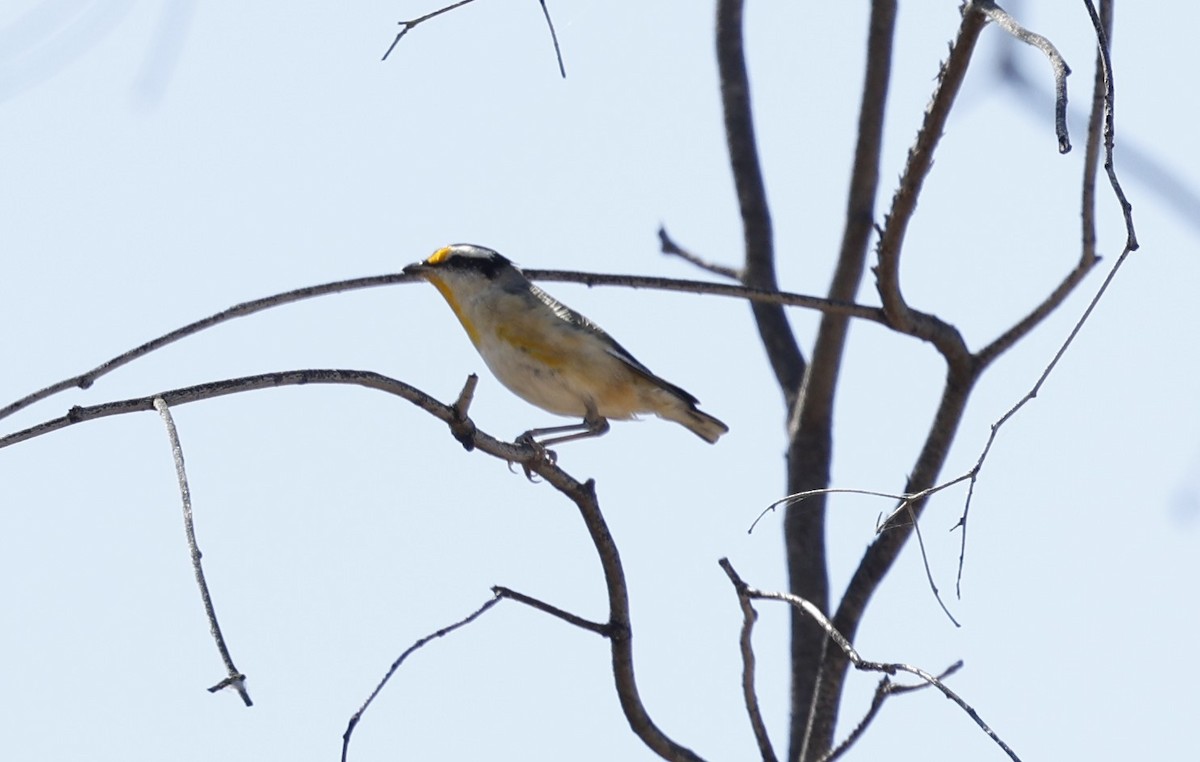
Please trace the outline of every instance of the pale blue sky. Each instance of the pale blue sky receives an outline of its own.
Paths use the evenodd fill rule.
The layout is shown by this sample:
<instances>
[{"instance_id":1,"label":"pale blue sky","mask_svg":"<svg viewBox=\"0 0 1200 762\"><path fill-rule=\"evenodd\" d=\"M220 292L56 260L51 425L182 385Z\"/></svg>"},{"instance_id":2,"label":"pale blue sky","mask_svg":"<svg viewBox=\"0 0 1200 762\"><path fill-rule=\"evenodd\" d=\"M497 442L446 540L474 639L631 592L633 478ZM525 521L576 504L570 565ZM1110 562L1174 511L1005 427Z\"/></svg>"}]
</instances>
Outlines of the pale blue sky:
<instances>
[{"instance_id":1,"label":"pale blue sky","mask_svg":"<svg viewBox=\"0 0 1200 762\"><path fill-rule=\"evenodd\" d=\"M0 368L0 405L241 300L331 280L395 271L451 241L487 244L526 266L696 277L697 271L657 254L656 226L711 259L736 264L741 239L720 122L709 3L551 3L569 78L560 80L538 5L481 1L415 30L380 64L399 20L435 6L397 3L255 5L17 0L0 6ZM224 676L192 580L165 431L153 413L91 422L0 452L1 757L6 759L183 760L335 759L346 722L395 656L415 640L469 613L500 583L595 619L604 616L600 569L572 505L482 455L465 453L440 424L406 403L361 389L283 388L177 408L210 585L237 665L249 675L255 708L203 690ZM1192 586L1200 573L1200 404L1197 400L1196 217L1179 213L1122 158L1132 145L1200 188L1196 103L1182 65L1200 10L1129 3L1117 9L1118 157L1143 242L1039 398L1004 429L977 488L957 630L931 600L916 549L907 550L875 600L856 642L864 656L940 669L965 659L952 684L1025 759L1181 758L1194 750L1195 691L1177 665L1193 651L1200 619ZM739 696L738 603L715 561L726 554L751 585L785 587L778 515L744 531L783 487L781 402L745 306L734 301L555 284L550 291L604 326L650 368L691 391L732 430L715 448L662 421L616 424L604 439L562 447L559 464L578 478L593 477L630 577L638 675L648 709L666 732L709 759L749 759L756 752ZM1049 108L1026 109L991 71L1001 33L987 30L911 230L902 273L909 301L956 323L977 348L1029 309L1076 260L1083 117L1071 119L1076 152L1057 155ZM351 759L651 759L619 714L604 641L506 602L475 624L413 656L356 731ZM323 298L222 325L3 422L5 432L62 414L67 408L271 369L343 367L378 370L448 401L470 371L482 373L473 416L498 437L557 421L517 399L492 379L434 290L419 284ZM865 2L834 16L803 5L750 4L747 35L758 125L785 289L823 293L838 240L862 62ZM836 486L898 490L910 469L943 375L933 349L870 325L854 328L838 411ZM1053 319L992 369L978 388L945 476L973 464L992 422L1026 391L1067 333L1125 240L1116 203L1101 191L1101 267ZM886 205L959 16L947 2L901 7L881 198ZM855 758L1002 759L1000 752L953 705L928 691L890 702ZM1081 2L1026 8L1027 24L1053 39L1072 66L1072 103L1087 104L1095 45ZM779 751L786 747L786 611L764 604L756 638L763 709ZM887 503L849 496L831 504L832 588L840 592ZM922 524L939 587L952 591L963 492L951 490L933 501ZM854 677L843 717L856 722L877 680ZM1036 51L1019 50L1022 67L1048 86L1050 69ZM807 347L816 322L798 310L793 324Z\"/></svg>"}]
</instances>

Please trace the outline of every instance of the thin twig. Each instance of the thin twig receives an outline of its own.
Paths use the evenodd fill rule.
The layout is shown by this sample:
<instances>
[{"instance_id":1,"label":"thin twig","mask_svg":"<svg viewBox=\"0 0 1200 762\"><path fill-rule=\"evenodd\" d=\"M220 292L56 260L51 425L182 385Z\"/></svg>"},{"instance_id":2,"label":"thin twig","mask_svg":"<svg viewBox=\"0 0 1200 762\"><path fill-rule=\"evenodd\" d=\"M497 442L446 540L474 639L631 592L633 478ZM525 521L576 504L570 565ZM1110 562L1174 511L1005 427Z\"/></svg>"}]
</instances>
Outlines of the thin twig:
<instances>
[{"instance_id":1,"label":"thin twig","mask_svg":"<svg viewBox=\"0 0 1200 762\"><path fill-rule=\"evenodd\" d=\"M707 261L678 245L668 234L664 226L660 226L658 232L660 243L661 252L667 255L676 256L693 265L707 272L739 282L743 279L743 272L739 269Z\"/></svg>"},{"instance_id":2,"label":"thin twig","mask_svg":"<svg viewBox=\"0 0 1200 762\"><path fill-rule=\"evenodd\" d=\"M978 476L1001 427L1035 397L1089 318L1130 253L1138 248L1132 217L1132 207L1126 199L1113 167L1113 89L1108 49L1108 35L1111 30L1111 4L1106 2L1102 5L1103 19L1097 16L1090 0L1084 0L1094 23L1098 42L1097 66L1102 76L1097 78L1084 172L1082 207L1083 231L1083 252L1079 268L1095 262L1094 194L1095 164L1097 157L1095 145L1099 121L1096 117L1096 110L1102 107L1104 115L1105 168L1114 192L1122 207L1127 233L1125 247L1059 349L1029 391L993 424L980 456L969 473L970 482L962 514L953 529L961 529L959 562L956 583L957 594L961 597L961 583L964 565L969 513ZM1020 324L980 352L979 357L982 364L988 362L1006 347L997 348Z\"/></svg>"},{"instance_id":3,"label":"thin twig","mask_svg":"<svg viewBox=\"0 0 1200 762\"><path fill-rule=\"evenodd\" d=\"M296 289L242 303L171 331L120 354L81 374L65 379L28 395L0 409L0 420L44 399L72 388L87 389L99 378L139 358L174 342L224 322L286 304L329 294L415 281L416 277L411 275L391 274L350 279Z\"/></svg>"},{"instance_id":4,"label":"thin twig","mask_svg":"<svg viewBox=\"0 0 1200 762\"><path fill-rule=\"evenodd\" d=\"M566 76L565 67L557 35L545 0L539 0L543 13L549 29L561 77L565 80Z\"/></svg>"},{"instance_id":5,"label":"thin twig","mask_svg":"<svg viewBox=\"0 0 1200 762\"><path fill-rule=\"evenodd\" d=\"M760 709L755 683L755 670L756 658L753 650L752 635L757 613L748 597L740 594L737 577L727 559L722 559L721 567L739 591L739 602L743 615L743 624L739 641L743 667L742 681L743 699L763 762L775 762L777 758L770 740Z\"/></svg>"},{"instance_id":6,"label":"thin twig","mask_svg":"<svg viewBox=\"0 0 1200 762\"><path fill-rule=\"evenodd\" d=\"M910 517L914 533L917 539L921 557L929 586L937 602L945 614L955 627L961 627L961 625L948 609L941 596L933 576L918 519L911 501L906 502L907 511Z\"/></svg>"},{"instance_id":7,"label":"thin twig","mask_svg":"<svg viewBox=\"0 0 1200 762\"><path fill-rule=\"evenodd\" d=\"M348 748L352 734L364 714L405 660L413 653L435 639L440 638L476 620L501 600L500 596L495 595L469 615L456 622L419 639L405 650L391 665L383 677L357 711L351 716L343 736L341 762L347 762Z\"/></svg>"},{"instance_id":8,"label":"thin twig","mask_svg":"<svg viewBox=\"0 0 1200 762\"><path fill-rule=\"evenodd\" d=\"M976 710L937 677L919 668L902 663L869 661L859 655L847 638L843 636L817 606L798 596L787 593L763 591L749 586L739 577L727 558L722 558L719 562L734 585L738 595L753 599L782 601L798 609L814 620L827 634L856 669L892 675L902 672L913 675L940 691L944 696L958 705L1011 759L1019 762L1019 757L984 721Z\"/></svg>"},{"instance_id":9,"label":"thin twig","mask_svg":"<svg viewBox=\"0 0 1200 762\"><path fill-rule=\"evenodd\" d=\"M748 530L748 534L752 533L755 527L767 513L774 511L778 506L795 504L815 496L833 494L853 494L885 498L900 501L900 503L887 520L883 521L880 526L886 526L894 516L903 511L905 507L913 502L945 489L969 478L968 473L918 492L901 494L852 488L827 488L808 490L783 497L769 504L756 518Z\"/></svg>"},{"instance_id":10,"label":"thin twig","mask_svg":"<svg viewBox=\"0 0 1200 762\"><path fill-rule=\"evenodd\" d=\"M503 586L493 586L492 591L497 597L510 599L557 618L569 624L600 635L607 638L611 629L608 624L596 622L578 616L553 605Z\"/></svg>"},{"instance_id":11,"label":"thin twig","mask_svg":"<svg viewBox=\"0 0 1200 762\"><path fill-rule=\"evenodd\" d=\"M386 61L401 39L410 31L422 23L436 17L470 3L475 0L459 0L459 1L412 20L398 22L401 28L380 61ZM556 32L546 4L546 0L538 0L550 32L559 70L562 78L566 78L565 68Z\"/></svg>"},{"instance_id":12,"label":"thin twig","mask_svg":"<svg viewBox=\"0 0 1200 762\"><path fill-rule=\"evenodd\" d=\"M975 464L966 476L969 480L969 487L962 514L953 529L963 529L963 535L960 541L960 555L957 587L961 596L960 586L965 552L966 527L975 485L979 475L1001 428L1027 404L1036 398L1041 388L1084 326L1131 251L1127 248L1116 261L1065 340L1060 346L1052 359L1042 372L1030 390L991 425L989 435Z\"/></svg>"},{"instance_id":13,"label":"thin twig","mask_svg":"<svg viewBox=\"0 0 1200 762\"><path fill-rule=\"evenodd\" d=\"M924 683L909 685L895 683L890 676L885 675L878 685L870 707L863 718L845 740L819 759L818 762L834 762L846 753L858 740L865 732L879 712L887 698L894 695L898 695L919 690L930 687L929 683ZM964 665L960 659L937 676L938 680L944 680L956 672Z\"/></svg>"},{"instance_id":14,"label":"thin twig","mask_svg":"<svg viewBox=\"0 0 1200 762\"><path fill-rule=\"evenodd\" d=\"M1109 44L1108 40L1111 34L1111 2L1102 2L1106 18L1102 20L1098 15L1091 0L1083 0L1087 9L1096 33L1099 54L1104 73L1105 89L1105 117L1104 121L1105 169L1114 192L1122 209L1127 235L1125 247L1126 251L1136 251L1139 247L1132 217L1132 205L1127 199L1116 174L1113 156L1115 129L1114 125L1115 95Z\"/></svg>"},{"instance_id":15,"label":"thin twig","mask_svg":"<svg viewBox=\"0 0 1200 762\"><path fill-rule=\"evenodd\" d=\"M1055 82L1055 126L1060 154L1068 153L1071 149L1070 139L1067 127L1067 107L1068 103L1066 78L1072 72L1057 49L1046 37L1028 30L1015 20L1009 13L998 6L991 0L973 0L973 4L991 20L1016 39L1041 51L1048 59L1054 72Z\"/></svg>"},{"instance_id":16,"label":"thin twig","mask_svg":"<svg viewBox=\"0 0 1200 762\"><path fill-rule=\"evenodd\" d=\"M159 413L165 425L169 439L181 497L185 532L195 578L198 586L212 635L227 671L227 677L208 690L214 693L226 687L233 687L248 707L253 705L246 686L246 677L235 666L220 628L202 565L202 555L196 539L193 517L192 504L182 448L174 421L167 402L160 396L152 399L152 405Z\"/></svg>"},{"instance_id":17,"label":"thin twig","mask_svg":"<svg viewBox=\"0 0 1200 762\"><path fill-rule=\"evenodd\" d=\"M888 517L877 526L876 531L881 532L895 525L895 519L902 513L908 513L916 536L928 583L937 602L951 622L957 627L962 626L949 610L942 598L938 587L933 577L926 549L913 505L917 501L970 478L972 474L968 473L921 491L907 494L896 494L862 489L840 488L828 488L809 490L793 494L775 501L760 513L747 532L752 533L755 527L764 516L782 504L794 505L812 497L834 494L853 494L887 498L897 500L899 504Z\"/></svg>"},{"instance_id":18,"label":"thin twig","mask_svg":"<svg viewBox=\"0 0 1200 762\"><path fill-rule=\"evenodd\" d=\"M388 57L399 42L411 29L428 20L470 3L475 0L459 0L459 1L412 20L397 22L402 27L380 61L386 61Z\"/></svg>"}]
</instances>

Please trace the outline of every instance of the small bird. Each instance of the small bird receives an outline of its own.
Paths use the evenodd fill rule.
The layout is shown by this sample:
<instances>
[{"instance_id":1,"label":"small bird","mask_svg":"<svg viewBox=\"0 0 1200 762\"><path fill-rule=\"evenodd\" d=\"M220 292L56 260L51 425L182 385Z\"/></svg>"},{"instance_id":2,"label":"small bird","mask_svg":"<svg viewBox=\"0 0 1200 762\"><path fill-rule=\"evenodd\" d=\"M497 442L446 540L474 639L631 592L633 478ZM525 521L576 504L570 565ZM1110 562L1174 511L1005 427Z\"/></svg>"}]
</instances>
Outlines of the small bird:
<instances>
[{"instance_id":1,"label":"small bird","mask_svg":"<svg viewBox=\"0 0 1200 762\"><path fill-rule=\"evenodd\" d=\"M547 445L603 435L609 428L608 419L628 420L646 412L679 423L711 444L729 430L723 422L699 410L696 397L655 375L597 325L561 303L532 283L512 262L492 249L469 244L456 244L439 249L423 261L403 268L405 273L419 276L435 286L455 313L485 363L502 384L528 402L556 415L582 417L580 424L531 429L519 441Z\"/></svg>"}]
</instances>

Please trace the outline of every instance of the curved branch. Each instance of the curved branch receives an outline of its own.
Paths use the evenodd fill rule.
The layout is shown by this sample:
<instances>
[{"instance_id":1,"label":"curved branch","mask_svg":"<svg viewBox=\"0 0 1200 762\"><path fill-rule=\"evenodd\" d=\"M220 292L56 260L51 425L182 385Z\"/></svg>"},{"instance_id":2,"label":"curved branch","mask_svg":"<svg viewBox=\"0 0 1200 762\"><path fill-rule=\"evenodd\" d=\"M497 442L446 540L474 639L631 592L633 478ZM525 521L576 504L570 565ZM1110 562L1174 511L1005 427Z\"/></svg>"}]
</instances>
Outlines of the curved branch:
<instances>
[{"instance_id":1,"label":"curved branch","mask_svg":"<svg viewBox=\"0 0 1200 762\"><path fill-rule=\"evenodd\" d=\"M1055 125L1060 154L1064 154L1070 151L1071 147L1067 124L1067 94L1066 77L1072 72L1057 49L1046 37L1028 30L1015 20L1009 13L998 6L991 0L973 0L972 4L979 8L987 17L1016 39L1041 51L1048 59L1054 72L1055 82Z\"/></svg>"},{"instance_id":2,"label":"curved branch","mask_svg":"<svg viewBox=\"0 0 1200 762\"><path fill-rule=\"evenodd\" d=\"M725 128L731 168L739 202L745 249L744 284L757 288L775 290L777 286L775 270L772 225L756 143L743 41L743 16L744 0L718 0L716 16L716 51ZM806 368L806 363L782 308L755 303L752 307L759 333L789 411L797 398Z\"/></svg>"},{"instance_id":3,"label":"curved branch","mask_svg":"<svg viewBox=\"0 0 1200 762\"><path fill-rule=\"evenodd\" d=\"M401 28L380 61L386 61L400 41L407 33L422 23L448 12L470 3L475 0L458 0L458 1L421 16L415 19L397 22ZM539 0L540 5L551 36L558 66L562 78L566 78L565 68L556 32L545 0Z\"/></svg>"},{"instance_id":4,"label":"curved branch","mask_svg":"<svg viewBox=\"0 0 1200 762\"><path fill-rule=\"evenodd\" d=\"M979 35L987 19L970 3L963 7L963 19L947 60L939 69L937 86L914 145L910 149L901 181L893 197L891 210L887 216L878 246L878 264L875 269L878 290L890 325L906 332L914 320L912 311L902 296L899 273L900 255L908 225L913 217L922 187L932 168L934 152L944 132L949 113L964 79Z\"/></svg>"},{"instance_id":5,"label":"curved branch","mask_svg":"<svg viewBox=\"0 0 1200 762\"><path fill-rule=\"evenodd\" d=\"M57 382L25 396L0 409L1 420L50 397L73 388L88 389L100 378L156 350L216 325L276 307L324 295L417 281L414 275L388 274L350 279L296 289L242 303L180 327L124 352L85 372ZM766 304L794 306L841 314L882 324L886 323L883 311L874 307L804 295L721 283L627 275L600 274L571 271L534 269L523 271L533 280L580 283L590 286L618 286L741 298ZM916 314L927 322L917 327L935 325L939 322L934 316ZM918 330L911 335L926 341L932 340Z\"/></svg>"},{"instance_id":6,"label":"curved branch","mask_svg":"<svg viewBox=\"0 0 1200 762\"><path fill-rule=\"evenodd\" d=\"M470 397L465 391L455 405L446 405L407 383L371 371L335 369L283 371L202 384L146 396L85 407L75 406L66 415L0 438L0 449L75 424L121 414L155 409L156 401L173 406L243 392L292 385L351 384L381 391L403 398L448 424L456 437L471 431L470 447L511 463L520 463L528 472L535 473L576 504L599 556L609 597L609 620L604 626L611 645L614 679L619 701L631 728L647 746L668 761L699 762L701 758L663 733L654 723L641 700L634 673L631 629L627 586L617 547L600 509L592 479L581 484L556 465L541 449L499 440L466 423L465 403Z\"/></svg>"},{"instance_id":7,"label":"curved branch","mask_svg":"<svg viewBox=\"0 0 1200 762\"><path fill-rule=\"evenodd\" d=\"M263 311L270 308L328 294L418 280L415 276L400 274L356 278L297 289L242 303L176 329L125 352L86 372L53 384L26 396L0 409L0 420L44 399L72 388L88 389L97 379L153 351L223 322Z\"/></svg>"},{"instance_id":8,"label":"curved branch","mask_svg":"<svg viewBox=\"0 0 1200 762\"><path fill-rule=\"evenodd\" d=\"M356 712L352 715L342 737L341 762L347 762L350 741L355 729L368 709L407 658L412 654L434 640L445 636L473 622L502 600L500 594L495 594L487 601L470 614L459 620L417 640L395 659L383 677Z\"/></svg>"}]
</instances>

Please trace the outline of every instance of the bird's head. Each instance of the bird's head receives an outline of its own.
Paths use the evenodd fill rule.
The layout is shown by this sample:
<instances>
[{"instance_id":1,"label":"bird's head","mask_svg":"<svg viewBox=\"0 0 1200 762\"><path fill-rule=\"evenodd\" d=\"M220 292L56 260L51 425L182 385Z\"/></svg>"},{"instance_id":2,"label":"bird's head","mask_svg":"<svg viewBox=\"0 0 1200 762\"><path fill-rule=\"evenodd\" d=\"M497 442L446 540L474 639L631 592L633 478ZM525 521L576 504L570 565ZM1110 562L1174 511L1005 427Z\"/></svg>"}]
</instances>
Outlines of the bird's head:
<instances>
[{"instance_id":1,"label":"bird's head","mask_svg":"<svg viewBox=\"0 0 1200 762\"><path fill-rule=\"evenodd\" d=\"M439 249L423 261L409 265L402 270L406 274L416 275L436 284L440 281L453 284L478 280L495 281L516 269L511 261L492 249L472 244L454 244Z\"/></svg>"}]
</instances>

